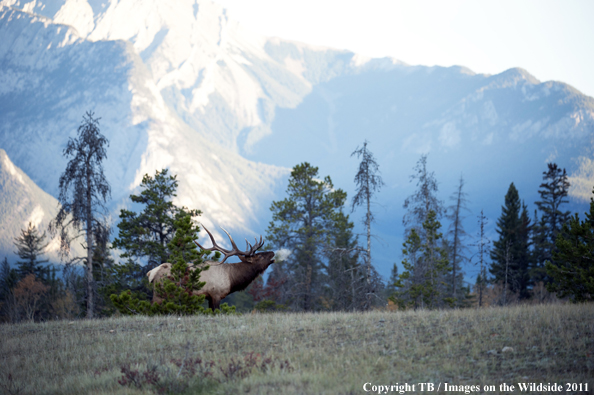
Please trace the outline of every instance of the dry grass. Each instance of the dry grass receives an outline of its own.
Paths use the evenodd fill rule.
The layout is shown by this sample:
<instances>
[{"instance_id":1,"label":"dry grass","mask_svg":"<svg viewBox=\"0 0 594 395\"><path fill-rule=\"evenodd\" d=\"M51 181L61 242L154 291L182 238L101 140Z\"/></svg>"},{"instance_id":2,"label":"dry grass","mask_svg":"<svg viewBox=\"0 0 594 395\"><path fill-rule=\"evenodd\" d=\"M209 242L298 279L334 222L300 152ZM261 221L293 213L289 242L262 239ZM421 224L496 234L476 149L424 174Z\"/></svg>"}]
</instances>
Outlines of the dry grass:
<instances>
[{"instance_id":1,"label":"dry grass","mask_svg":"<svg viewBox=\"0 0 594 395\"><path fill-rule=\"evenodd\" d=\"M385 384L431 382L461 385L512 384L519 382L552 383L588 383L591 393L594 382L594 304L524 306L478 310L307 314L249 314L241 316L203 317L117 318L69 323L65 321L0 326L0 392L29 394L155 394L156 387L146 385L141 389L120 385L117 380L122 377L121 367L127 365L142 372L152 365L173 393L219 393L282 394L286 393L329 394L363 393L363 383ZM266 370L255 369L248 376L227 379L219 368L228 369L230 361L240 361L251 351L273 359ZM169 360L197 357L214 361L213 377L204 379L198 374L190 378L176 377L178 370ZM292 369L279 365L287 359ZM504 347L512 347L514 351L502 352Z\"/></svg>"}]
</instances>

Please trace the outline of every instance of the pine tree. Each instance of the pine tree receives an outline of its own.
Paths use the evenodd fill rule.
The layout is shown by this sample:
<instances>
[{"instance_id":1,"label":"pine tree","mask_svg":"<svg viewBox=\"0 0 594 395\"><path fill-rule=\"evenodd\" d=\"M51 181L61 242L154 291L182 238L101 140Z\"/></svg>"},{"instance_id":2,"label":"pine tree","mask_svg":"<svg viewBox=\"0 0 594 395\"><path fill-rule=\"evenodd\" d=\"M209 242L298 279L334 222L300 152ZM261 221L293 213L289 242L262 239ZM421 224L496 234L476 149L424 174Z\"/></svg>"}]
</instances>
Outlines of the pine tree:
<instances>
[{"instance_id":1,"label":"pine tree","mask_svg":"<svg viewBox=\"0 0 594 395\"><path fill-rule=\"evenodd\" d=\"M40 266L43 263L50 262L46 259L39 259L43 254L48 245L45 241L46 233L39 235L36 225L35 227L30 221L27 228L21 230L21 235L14 239L14 243L17 248L17 253L22 261L17 262L19 275L21 279L30 274L34 274L36 278L43 280L47 278L49 273L47 268Z\"/></svg>"},{"instance_id":2,"label":"pine tree","mask_svg":"<svg viewBox=\"0 0 594 395\"><path fill-rule=\"evenodd\" d=\"M50 233L59 235L62 256L68 256L70 252L70 245L74 238L84 236L86 240L84 246L87 251L86 257L75 257L69 262L85 261L86 303L86 312L87 318L93 318L95 307L95 287L93 273L93 259L95 247L95 235L108 235L110 231L106 222L107 212L105 205L111 193L110 187L104 175L102 163L106 156L106 147L109 141L100 133L99 124L99 118L93 118L93 112L87 112L79 126L77 139L70 138L63 152L64 156L73 158L68 162L65 172L61 175L59 185L59 201L61 206L56 217L50 224ZM72 228L77 233L73 236L69 233Z\"/></svg>"},{"instance_id":3,"label":"pine tree","mask_svg":"<svg viewBox=\"0 0 594 395\"><path fill-rule=\"evenodd\" d=\"M410 177L411 181L417 179L417 189L414 194L406 198L403 207L408 210L403 219L403 223L408 232L412 228L417 229L417 233L421 233L423 229L423 224L427 219L429 211L433 211L438 220L442 217L443 211L443 202L436 197L438 186L433 172L428 172L427 167L427 154L421 156L414 169L415 173Z\"/></svg>"},{"instance_id":4,"label":"pine tree","mask_svg":"<svg viewBox=\"0 0 594 395\"><path fill-rule=\"evenodd\" d=\"M407 239L404 245L403 253L406 257L403 262L404 270L396 283L399 290L395 299L400 306L411 305L415 307L435 307L449 305L454 302L448 289L447 282L451 282L451 272L447 255L450 248L442 238L442 234L438 230L441 226L439 220L443 213L443 203L436 197L437 189L437 183L433 172L429 173L426 166L427 156L422 154L414 169L415 173L411 177L411 181L417 179L417 191L405 200L404 207L408 210L403 219L403 223L407 228Z\"/></svg>"},{"instance_id":5,"label":"pine tree","mask_svg":"<svg viewBox=\"0 0 594 395\"><path fill-rule=\"evenodd\" d=\"M367 249L365 258L367 291L366 304L368 310L371 306L371 298L372 294L371 281L372 266L371 255L371 224L374 218L371 208L371 200L374 193L379 191L384 184L383 180L379 174L379 167L371 151L367 149L368 142L364 141L362 148L357 148L351 155L362 159L359 165L359 169L355 177L356 190L357 192L353 199L352 208L353 212L355 207L364 204L366 205L366 211L364 223L367 231Z\"/></svg>"},{"instance_id":6,"label":"pine tree","mask_svg":"<svg viewBox=\"0 0 594 395\"><path fill-rule=\"evenodd\" d=\"M172 265L170 275L160 283L155 284L155 292L163 301L159 304L140 299L138 295L129 290L123 292L119 295L113 294L110 297L113 303L122 314L133 315L139 314L146 315L180 315L211 314L212 310L202 307L206 296L192 294L204 286L205 282L200 282L200 272L208 270L208 266L202 266L206 253L198 250L194 242L198 239L199 228L193 224L191 214L178 218L174 223L176 231L174 236L168 247L171 252L170 258ZM234 314L235 308L223 303L215 313ZM213 260L218 260L220 253L216 253Z\"/></svg>"},{"instance_id":7,"label":"pine tree","mask_svg":"<svg viewBox=\"0 0 594 395\"><path fill-rule=\"evenodd\" d=\"M547 289L551 292L557 292L559 297L568 297L574 302L594 301L594 198L591 198L590 209L585 215L585 219L581 222L577 213L567 222L563 226L556 239L556 247L553 251L553 261L546 261L546 274L551 277L551 282L547 284Z\"/></svg>"},{"instance_id":8,"label":"pine tree","mask_svg":"<svg viewBox=\"0 0 594 395\"><path fill-rule=\"evenodd\" d=\"M154 177L145 174L140 185L141 191L139 195L130 195L131 202L144 205L142 212L138 213L124 209L120 210L120 220L118 237L114 239L112 247L125 250L121 257L144 261L147 271L161 264L169 261L170 252L167 246L173 238L175 233L174 221L179 217L183 217L187 212L194 218L202 213L198 210L189 210L184 207L178 207L172 203L172 198L176 196L178 182L175 175L168 175L168 168L161 171L157 170Z\"/></svg>"},{"instance_id":9,"label":"pine tree","mask_svg":"<svg viewBox=\"0 0 594 395\"><path fill-rule=\"evenodd\" d=\"M492 264L490 270L495 282L504 284L505 289L510 289L511 292L519 294L520 299L529 298L529 293L531 261L530 242L531 222L527 212L527 207L521 203L518 192L512 182L505 197L505 204L502 208L502 213L497 222L497 232L500 238L493 243L491 254Z\"/></svg>"},{"instance_id":10,"label":"pine tree","mask_svg":"<svg viewBox=\"0 0 594 395\"><path fill-rule=\"evenodd\" d=\"M329 232L329 243L330 247L327 251L328 259L327 269L328 279L328 293L329 307L335 310L356 310L367 307L369 297L365 294L372 289L367 281L367 268L359 264L359 248L353 232L354 224L349 221L349 217L340 210L335 213L332 221L333 225Z\"/></svg>"},{"instance_id":11,"label":"pine tree","mask_svg":"<svg viewBox=\"0 0 594 395\"><path fill-rule=\"evenodd\" d=\"M17 270L13 268L11 268L7 258L5 257L0 265L0 321L11 321L10 316L11 292L14 287L19 281L19 276Z\"/></svg>"},{"instance_id":12,"label":"pine tree","mask_svg":"<svg viewBox=\"0 0 594 395\"><path fill-rule=\"evenodd\" d=\"M329 233L333 226L332 222L336 211L343 207L346 199L346 193L340 189L335 190L330 177L326 176L323 180L318 180L318 168L305 162L294 167L291 173L287 190L288 197L283 200L273 202L271 208L273 219L270 223L267 232L267 239L277 248L288 248L291 252L284 265L276 265L271 274L276 281L286 280L283 285L280 303L286 304L298 310L311 311L322 307L320 297L322 296L325 281L324 274L325 265L323 250L329 246Z\"/></svg>"},{"instance_id":13,"label":"pine tree","mask_svg":"<svg viewBox=\"0 0 594 395\"><path fill-rule=\"evenodd\" d=\"M15 268L11 268L7 258L5 257L0 265L0 295L5 295L10 289L14 287L19 279L18 273Z\"/></svg>"},{"instance_id":14,"label":"pine tree","mask_svg":"<svg viewBox=\"0 0 594 395\"><path fill-rule=\"evenodd\" d=\"M164 169L155 173L154 177L145 174L140 185L141 190L138 195L130 194L131 202L142 205L144 209L139 213L124 209L120 210L120 219L118 237L112 242L112 248L123 250L119 257L127 258L124 262L116 265L108 265L107 276L103 278L103 286L98 289L106 302L106 312L112 311L109 295L114 294L118 295L127 290L134 294L139 301L147 301L151 299L153 294L153 287L149 286L146 280L146 273L153 268L165 262L170 262L171 249L168 247L176 232L175 221L187 215L194 217L201 215L200 210L191 210L185 207L178 207L172 202L172 198L176 196L178 186L177 175L168 175L168 169Z\"/></svg>"},{"instance_id":15,"label":"pine tree","mask_svg":"<svg viewBox=\"0 0 594 395\"><path fill-rule=\"evenodd\" d=\"M111 255L111 250L109 246L109 241L100 235L95 236L96 241L93 259L93 276L97 291L96 310L101 316L109 316L115 313L115 307L111 301L110 296L114 290L113 284L121 282L122 278L120 277L122 265L116 265L115 261Z\"/></svg>"},{"instance_id":16,"label":"pine tree","mask_svg":"<svg viewBox=\"0 0 594 395\"><path fill-rule=\"evenodd\" d=\"M424 239L419 236L416 229L412 228L406 241L403 245L403 254L405 258L402 263L404 270L395 283L395 287L399 288L394 299L401 308L407 307L422 308L435 308L454 305L454 299L445 290L445 284L443 280L451 270L446 251L439 245L443 234L439 232L441 225L434 210L429 210L426 220L423 224Z\"/></svg>"},{"instance_id":17,"label":"pine tree","mask_svg":"<svg viewBox=\"0 0 594 395\"><path fill-rule=\"evenodd\" d=\"M393 263L393 266L391 270L389 279L386 288L388 299L390 299L390 297L394 296L397 290L395 284L398 280L399 276L399 271L398 267L396 263Z\"/></svg>"},{"instance_id":18,"label":"pine tree","mask_svg":"<svg viewBox=\"0 0 594 395\"><path fill-rule=\"evenodd\" d=\"M463 281L464 275L461 269L463 263L469 260L465 254L468 250L465 243L465 238L468 236L463 226L463 220L465 219L464 212L469 211L467 207L468 200L466 199L467 194L463 191L464 183L463 177L461 176L456 192L451 197L453 203L448 209L447 218L451 221L448 233L450 240L452 271L451 285L452 289L452 296L457 302L460 296L457 292L459 287Z\"/></svg>"},{"instance_id":19,"label":"pine tree","mask_svg":"<svg viewBox=\"0 0 594 395\"><path fill-rule=\"evenodd\" d=\"M520 220L518 232L518 245L516 258L518 263L517 280L520 299L528 299L530 295L529 291L533 285L531 274L533 265L533 255L531 249L533 236L532 235L533 227L528 212L527 207L523 202L522 207L522 211L520 215Z\"/></svg>"},{"instance_id":20,"label":"pine tree","mask_svg":"<svg viewBox=\"0 0 594 395\"><path fill-rule=\"evenodd\" d=\"M531 242L533 247L532 252L532 268L530 276L534 282L543 282L547 278L544 263L548 259L546 258L548 245L547 238L547 225L542 217L539 219L537 210L535 210L534 215L532 233L532 238Z\"/></svg>"},{"instance_id":21,"label":"pine tree","mask_svg":"<svg viewBox=\"0 0 594 395\"><path fill-rule=\"evenodd\" d=\"M569 221L570 217L570 212L561 210L562 205L568 203L567 197L570 184L565 169L561 169L554 163L548 163L548 171L543 172L543 181L538 192L541 198L536 204L541 214L541 222L537 229L539 233L535 236L539 239L534 244L535 250L534 257L538 259L535 263L536 268L535 272L536 280L540 280L546 283L550 280L544 275L544 267L545 261L551 261L553 257L553 253L555 249L555 243L558 235L561 231L563 225Z\"/></svg>"}]
</instances>

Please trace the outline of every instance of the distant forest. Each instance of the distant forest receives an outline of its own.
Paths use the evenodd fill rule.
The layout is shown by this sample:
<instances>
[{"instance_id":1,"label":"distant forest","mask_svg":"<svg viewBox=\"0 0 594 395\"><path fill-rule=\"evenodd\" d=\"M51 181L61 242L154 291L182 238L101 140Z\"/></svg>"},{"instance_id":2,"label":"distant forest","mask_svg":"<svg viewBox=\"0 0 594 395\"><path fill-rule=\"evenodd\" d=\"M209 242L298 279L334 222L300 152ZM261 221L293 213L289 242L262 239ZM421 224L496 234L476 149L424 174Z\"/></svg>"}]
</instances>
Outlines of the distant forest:
<instances>
[{"instance_id":1,"label":"distant forest","mask_svg":"<svg viewBox=\"0 0 594 395\"><path fill-rule=\"evenodd\" d=\"M356 193L347 207L347 193L333 184L330 176L321 175L315 165L305 162L293 166L284 199L271 202L272 220L267 228L263 250L275 250L276 259L265 280L260 275L243 291L230 294L216 313L230 314L251 311L345 311L466 308L523 303L584 302L594 299L594 197L584 218L565 209L570 185L565 170L550 162L544 170L535 212L530 213L512 181L502 200L501 213L496 222L497 239L489 241L484 230L488 220L482 212L477 216L478 234L470 235L464 230L463 221L470 216L464 178L460 177L458 187L446 204L437 197L437 179L427 166L427 155L421 155L411 175L417 189L401 203L406 210L403 220L405 241L395 256L402 256L402 262L394 263L389 281L384 282L375 268L373 251L374 197L381 192L383 183L379 166L366 141L351 154L360 162L354 178ZM200 209L179 207L172 203L178 187L177 177L164 169L143 177L139 194L129 196L141 211L121 210L115 228L109 223L106 205L111 197L110 186L102 171L109 141L100 133L99 119L89 112L84 115L76 138L69 139L63 154L69 161L59 181L60 210L46 231L29 223L13 241L20 260L12 264L5 257L0 264L0 321L14 323L21 321L107 317L116 314L213 314L196 294L204 285L196 268L207 260L219 265L220 254L201 249L194 243L198 238ZM166 262L175 264L171 276L155 287L147 281L147 272ZM58 238L64 263L59 269L43 257L49 238ZM363 243L355 234L352 214L357 206L366 210L362 219L366 232ZM463 267L471 261L479 266L479 272L474 284L465 283ZM87 252L84 256L71 256L71 243L81 243ZM159 304L151 302L156 291L162 300Z\"/></svg>"}]
</instances>

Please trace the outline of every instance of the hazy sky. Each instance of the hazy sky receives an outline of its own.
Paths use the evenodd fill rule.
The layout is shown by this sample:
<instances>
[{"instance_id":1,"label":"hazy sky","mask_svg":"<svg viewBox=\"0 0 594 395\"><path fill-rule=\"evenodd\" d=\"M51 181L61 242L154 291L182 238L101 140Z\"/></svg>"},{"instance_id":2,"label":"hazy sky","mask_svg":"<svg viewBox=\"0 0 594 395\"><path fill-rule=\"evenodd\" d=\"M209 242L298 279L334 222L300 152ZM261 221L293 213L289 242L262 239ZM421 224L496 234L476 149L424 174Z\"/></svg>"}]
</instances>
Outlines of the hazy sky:
<instances>
[{"instance_id":1,"label":"hazy sky","mask_svg":"<svg viewBox=\"0 0 594 395\"><path fill-rule=\"evenodd\" d=\"M568 83L587 95L594 97L594 0L557 0L507 0L485 1L463 0L415 1L380 0L354 1L318 0L214 0L227 8L231 17L239 21L245 26L266 36L272 36L340 49L348 49L360 54L375 57L390 56L410 64L451 66L463 65L478 73L496 74L513 67L524 68L541 81L556 80Z\"/></svg>"}]
</instances>

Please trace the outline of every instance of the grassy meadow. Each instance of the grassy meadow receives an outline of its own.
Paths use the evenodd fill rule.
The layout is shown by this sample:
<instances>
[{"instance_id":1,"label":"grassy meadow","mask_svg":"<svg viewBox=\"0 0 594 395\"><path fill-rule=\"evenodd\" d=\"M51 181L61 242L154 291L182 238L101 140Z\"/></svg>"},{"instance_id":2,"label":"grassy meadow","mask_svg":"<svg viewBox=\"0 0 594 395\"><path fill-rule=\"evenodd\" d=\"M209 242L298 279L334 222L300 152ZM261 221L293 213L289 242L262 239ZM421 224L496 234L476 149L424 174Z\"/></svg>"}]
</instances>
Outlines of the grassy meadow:
<instances>
[{"instance_id":1,"label":"grassy meadow","mask_svg":"<svg viewBox=\"0 0 594 395\"><path fill-rule=\"evenodd\" d=\"M560 383L566 394L566 383L588 384L589 394L594 392L594 305L547 305L439 311L295 314L282 313L208 317L123 317L98 320L60 321L0 326L0 394L156 394L160 393L257 394L364 394L363 384L377 385L435 383L435 393L445 393L443 384L481 387L494 385L497 393L501 383L517 385L517 383ZM411 393L421 393L418 384Z\"/></svg>"}]
</instances>

